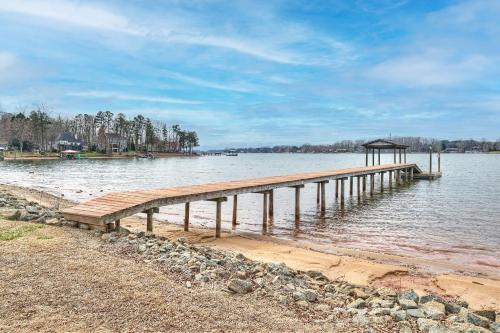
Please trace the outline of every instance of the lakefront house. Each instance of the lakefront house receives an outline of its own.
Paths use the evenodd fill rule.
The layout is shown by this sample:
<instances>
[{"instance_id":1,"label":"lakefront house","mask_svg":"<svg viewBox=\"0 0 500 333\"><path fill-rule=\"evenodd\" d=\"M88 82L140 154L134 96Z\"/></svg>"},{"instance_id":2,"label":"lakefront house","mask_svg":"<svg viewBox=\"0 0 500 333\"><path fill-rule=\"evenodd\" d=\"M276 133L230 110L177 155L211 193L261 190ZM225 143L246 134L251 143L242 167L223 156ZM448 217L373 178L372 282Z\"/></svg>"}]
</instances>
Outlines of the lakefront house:
<instances>
[{"instance_id":1,"label":"lakefront house","mask_svg":"<svg viewBox=\"0 0 500 333\"><path fill-rule=\"evenodd\" d=\"M71 150L80 151L84 150L85 145L83 141L79 139L73 134L68 132L64 132L64 133L59 134L53 144L53 148L58 150L59 151Z\"/></svg>"}]
</instances>

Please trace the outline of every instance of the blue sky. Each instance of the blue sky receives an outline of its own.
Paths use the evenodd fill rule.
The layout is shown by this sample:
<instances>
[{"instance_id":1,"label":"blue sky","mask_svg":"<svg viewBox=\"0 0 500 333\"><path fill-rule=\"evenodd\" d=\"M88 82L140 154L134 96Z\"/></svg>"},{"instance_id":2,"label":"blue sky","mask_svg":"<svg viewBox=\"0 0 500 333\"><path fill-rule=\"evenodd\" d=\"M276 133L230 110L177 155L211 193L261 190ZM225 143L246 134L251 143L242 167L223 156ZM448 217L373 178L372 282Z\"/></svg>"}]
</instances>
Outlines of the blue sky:
<instances>
[{"instance_id":1,"label":"blue sky","mask_svg":"<svg viewBox=\"0 0 500 333\"><path fill-rule=\"evenodd\" d=\"M171 124L197 129L203 148L282 144L327 143L342 139L371 138L390 135L408 135L444 138L475 138L498 139L500 133L500 0L455 1L353 0L314 1L215 1L209 0L173 1L75 1L71 0L29 1L0 0L0 106L5 111L15 111L19 106L45 102L53 114L94 113L103 109L130 115L141 114Z\"/></svg>"}]
</instances>

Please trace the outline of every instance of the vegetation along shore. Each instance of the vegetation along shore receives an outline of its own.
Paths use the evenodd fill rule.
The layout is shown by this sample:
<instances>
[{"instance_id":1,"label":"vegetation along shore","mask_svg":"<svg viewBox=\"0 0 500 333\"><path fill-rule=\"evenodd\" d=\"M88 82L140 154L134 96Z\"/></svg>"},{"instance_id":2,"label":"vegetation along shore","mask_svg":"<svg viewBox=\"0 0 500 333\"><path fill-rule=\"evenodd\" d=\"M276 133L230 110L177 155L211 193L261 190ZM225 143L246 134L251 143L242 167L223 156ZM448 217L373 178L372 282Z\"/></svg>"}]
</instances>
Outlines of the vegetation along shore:
<instances>
[{"instance_id":1,"label":"vegetation along shore","mask_svg":"<svg viewBox=\"0 0 500 333\"><path fill-rule=\"evenodd\" d=\"M333 276L330 270L316 262L316 270L300 261L302 251L314 251L296 248L273 252L283 256L285 263L258 255L259 251L250 251L252 240L243 241L227 236L216 242L202 230L184 234L177 226L165 225L157 228L155 235L137 231L144 228L144 221L135 217L124 220L119 232L105 233L75 228L74 223L62 220L56 209L73 204L56 197L28 189L2 185L0 196L0 247L2 252L0 274L1 281L10 281L11 288L2 288L0 312L0 327L23 331L77 331L93 329L105 331L156 331L160 330L191 331L197 328L204 331L328 331L357 332L362 331L407 332L500 332L498 305L481 306L439 291L431 292L395 283L391 287L375 283L383 277L388 266L375 260L371 271L360 272L363 259L345 254L336 257L348 263L349 270L370 276L379 276L367 285L365 281L352 282L352 276ZM469 285L479 288L488 280L470 276L475 282ZM40 287L33 289L27 287L35 283ZM294 261L282 254L289 252ZM29 274L35 266L38 274ZM418 277L414 276L414 285L418 285ZM339 265L330 264L332 271ZM283 244L275 243L271 245L287 247Z\"/></svg>"}]
</instances>

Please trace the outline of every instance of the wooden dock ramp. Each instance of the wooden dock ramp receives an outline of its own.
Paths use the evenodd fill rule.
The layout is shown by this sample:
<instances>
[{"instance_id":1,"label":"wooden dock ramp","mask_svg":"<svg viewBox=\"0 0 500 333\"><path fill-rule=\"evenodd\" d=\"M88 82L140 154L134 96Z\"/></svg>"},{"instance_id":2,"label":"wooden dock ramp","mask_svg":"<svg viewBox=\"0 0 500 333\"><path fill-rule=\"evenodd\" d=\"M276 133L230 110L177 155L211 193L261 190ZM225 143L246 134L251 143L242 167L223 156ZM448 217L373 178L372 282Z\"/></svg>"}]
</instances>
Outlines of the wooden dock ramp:
<instances>
[{"instance_id":1,"label":"wooden dock ramp","mask_svg":"<svg viewBox=\"0 0 500 333\"><path fill-rule=\"evenodd\" d=\"M370 194L373 195L375 183L374 178L378 174L383 181L384 174L388 173L389 186L392 187L393 179L396 184L414 179L418 174L422 174L421 169L415 164L386 164L382 165L367 166L343 169L250 179L159 189L110 193L98 198L61 210L65 220L75 221L105 231L109 231L119 226L121 219L141 212L147 214L147 231L153 231L153 214L159 212L159 207L177 204L185 204L185 230L189 230L189 202L208 200L216 201L216 237L220 237L221 213L221 205L229 196L233 196L233 225L237 222L237 195L252 193L261 193L263 197L263 223L266 224L269 218L272 218L274 206L273 199L273 189L290 187L295 189L295 213L297 220L300 215L300 189L310 183L317 183L318 202L321 206L321 211L325 211L325 185L330 181L335 181L336 197L340 197L340 204L344 204L346 180L349 180L350 189L348 194L353 196L354 179L357 179L357 195L367 190L366 181L370 176ZM382 180L381 190L385 184Z\"/></svg>"}]
</instances>

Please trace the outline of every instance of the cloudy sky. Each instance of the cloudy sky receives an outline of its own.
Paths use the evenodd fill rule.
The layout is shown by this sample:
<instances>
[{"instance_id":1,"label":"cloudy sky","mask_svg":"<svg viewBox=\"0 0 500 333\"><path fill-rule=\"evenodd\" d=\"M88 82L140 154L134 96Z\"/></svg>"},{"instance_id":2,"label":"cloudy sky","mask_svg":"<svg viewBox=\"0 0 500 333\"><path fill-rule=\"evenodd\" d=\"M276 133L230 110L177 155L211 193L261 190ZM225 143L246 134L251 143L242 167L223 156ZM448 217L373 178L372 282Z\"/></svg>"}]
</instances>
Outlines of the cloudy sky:
<instances>
[{"instance_id":1,"label":"cloudy sky","mask_svg":"<svg viewBox=\"0 0 500 333\"><path fill-rule=\"evenodd\" d=\"M52 0L48 1L0 0L0 107L5 111L15 111L18 106L44 102L54 114L94 113L102 109L133 115L140 113L157 120L197 129L203 148L283 144L326 143L342 139L369 138L391 135L409 135L445 138L477 138L498 139L500 132L500 0L449 1L403 0L347 0L219 1L213 0L101 1Z\"/></svg>"}]
</instances>

